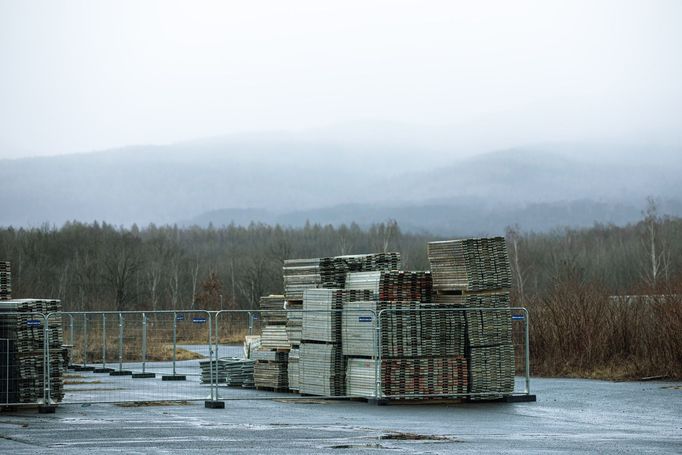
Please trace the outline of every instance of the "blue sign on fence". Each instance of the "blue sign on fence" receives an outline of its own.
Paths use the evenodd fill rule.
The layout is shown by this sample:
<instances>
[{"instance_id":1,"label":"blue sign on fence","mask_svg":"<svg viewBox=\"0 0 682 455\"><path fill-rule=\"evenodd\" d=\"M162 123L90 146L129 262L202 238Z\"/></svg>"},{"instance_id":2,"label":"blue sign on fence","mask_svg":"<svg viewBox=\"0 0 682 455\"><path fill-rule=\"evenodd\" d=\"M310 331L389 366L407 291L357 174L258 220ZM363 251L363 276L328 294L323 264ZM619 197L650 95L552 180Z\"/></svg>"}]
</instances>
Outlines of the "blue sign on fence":
<instances>
[{"instance_id":1,"label":"blue sign on fence","mask_svg":"<svg viewBox=\"0 0 682 455\"><path fill-rule=\"evenodd\" d=\"M512 315L512 320L524 320L525 318L525 316L523 315Z\"/></svg>"},{"instance_id":2,"label":"blue sign on fence","mask_svg":"<svg viewBox=\"0 0 682 455\"><path fill-rule=\"evenodd\" d=\"M29 327L40 327L41 325L41 321L39 320L27 320L26 323Z\"/></svg>"},{"instance_id":3,"label":"blue sign on fence","mask_svg":"<svg viewBox=\"0 0 682 455\"><path fill-rule=\"evenodd\" d=\"M185 319L185 318L184 314L177 314L176 316L176 320L179 321L184 321Z\"/></svg>"},{"instance_id":4,"label":"blue sign on fence","mask_svg":"<svg viewBox=\"0 0 682 455\"><path fill-rule=\"evenodd\" d=\"M358 319L359 322L372 322L372 316L359 316Z\"/></svg>"},{"instance_id":5,"label":"blue sign on fence","mask_svg":"<svg viewBox=\"0 0 682 455\"><path fill-rule=\"evenodd\" d=\"M206 322L206 318L202 317L194 317L192 320L193 323L202 324Z\"/></svg>"}]
</instances>

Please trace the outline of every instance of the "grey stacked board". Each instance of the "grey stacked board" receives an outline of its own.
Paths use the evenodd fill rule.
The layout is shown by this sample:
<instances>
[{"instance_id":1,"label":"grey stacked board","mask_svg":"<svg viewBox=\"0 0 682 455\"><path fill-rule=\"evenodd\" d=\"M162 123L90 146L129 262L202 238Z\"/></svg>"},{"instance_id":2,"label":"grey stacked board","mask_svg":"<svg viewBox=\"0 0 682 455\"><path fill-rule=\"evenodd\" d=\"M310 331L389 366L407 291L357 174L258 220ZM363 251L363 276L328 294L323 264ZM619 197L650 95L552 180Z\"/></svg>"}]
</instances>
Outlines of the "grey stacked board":
<instances>
[{"instance_id":1,"label":"grey stacked board","mask_svg":"<svg viewBox=\"0 0 682 455\"><path fill-rule=\"evenodd\" d=\"M332 257L304 259L290 259L284 261L283 274L285 295L287 300L302 300L305 289L324 288L345 288L346 273L381 270L394 270L400 268L400 254L396 252L386 253L351 255Z\"/></svg>"},{"instance_id":2,"label":"grey stacked board","mask_svg":"<svg viewBox=\"0 0 682 455\"><path fill-rule=\"evenodd\" d=\"M466 321L466 336L468 346L473 347L489 346L503 344L510 344L512 340L512 328L509 292L500 292L481 294L458 295L438 294L435 299L435 303L443 305L447 304L458 306L464 310Z\"/></svg>"},{"instance_id":3,"label":"grey stacked board","mask_svg":"<svg viewBox=\"0 0 682 455\"><path fill-rule=\"evenodd\" d=\"M0 261L0 300L11 300L12 285L11 274L11 266L10 262L4 261Z\"/></svg>"},{"instance_id":4,"label":"grey stacked board","mask_svg":"<svg viewBox=\"0 0 682 455\"><path fill-rule=\"evenodd\" d=\"M512 344L504 344L495 346L474 347L470 348L469 356L470 368L469 380L470 384L470 393L474 394L481 393L485 393L488 395L472 396L471 398L477 400L486 400L498 398L502 396L511 394L514 389L514 349Z\"/></svg>"},{"instance_id":5,"label":"grey stacked board","mask_svg":"<svg viewBox=\"0 0 682 455\"><path fill-rule=\"evenodd\" d=\"M255 360L230 357L224 357L214 361L204 361L200 362L201 374L201 383L211 383L211 367L213 367L213 373L218 384L224 384L230 386L242 386L246 383L253 383L254 368Z\"/></svg>"},{"instance_id":6,"label":"grey stacked board","mask_svg":"<svg viewBox=\"0 0 682 455\"><path fill-rule=\"evenodd\" d=\"M508 289L511 285L511 270L504 237L494 237L492 238L478 238L429 242L428 247L428 255L433 277L433 285L435 290L457 290L475 292L499 289Z\"/></svg>"},{"instance_id":7,"label":"grey stacked board","mask_svg":"<svg viewBox=\"0 0 682 455\"><path fill-rule=\"evenodd\" d=\"M287 311L286 331L289 344L293 347L300 345L302 333L303 315L302 308L303 310L303 305L302 301L295 301L291 300L286 302L285 307Z\"/></svg>"},{"instance_id":8,"label":"grey stacked board","mask_svg":"<svg viewBox=\"0 0 682 455\"><path fill-rule=\"evenodd\" d=\"M395 270L385 271L357 272L347 274L346 289L351 290L369 290L377 295L377 300L386 301L408 301L431 302L433 286L431 275L429 272L408 272Z\"/></svg>"},{"instance_id":9,"label":"grey stacked board","mask_svg":"<svg viewBox=\"0 0 682 455\"><path fill-rule=\"evenodd\" d=\"M381 358L430 357L448 357L465 355L465 325L464 314L457 306L424 304L417 302L367 302L349 302L344 305L342 321L343 353L348 356L357 356L376 357L380 350ZM378 335L375 329L376 318L380 321Z\"/></svg>"},{"instance_id":10,"label":"grey stacked board","mask_svg":"<svg viewBox=\"0 0 682 455\"><path fill-rule=\"evenodd\" d=\"M334 344L307 342L303 340L300 349L299 390L301 394L328 396L345 396L345 361L340 344Z\"/></svg>"},{"instance_id":11,"label":"grey stacked board","mask_svg":"<svg viewBox=\"0 0 682 455\"><path fill-rule=\"evenodd\" d=\"M389 398L412 399L424 399L465 394L468 387L467 360L462 356L438 358L431 357L413 358L382 359L378 368L376 359L349 358L347 370L347 392L349 396L371 397L376 396L376 386L377 368L380 379L380 396Z\"/></svg>"},{"instance_id":12,"label":"grey stacked board","mask_svg":"<svg viewBox=\"0 0 682 455\"><path fill-rule=\"evenodd\" d=\"M261 335L261 349L282 349L286 350L290 348L290 345L288 339L286 327L285 325L266 325L263 329Z\"/></svg>"},{"instance_id":13,"label":"grey stacked board","mask_svg":"<svg viewBox=\"0 0 682 455\"><path fill-rule=\"evenodd\" d=\"M342 311L344 299L344 291L340 289L309 289L304 292L303 310L302 340L333 343L341 343L341 327Z\"/></svg>"},{"instance_id":14,"label":"grey stacked board","mask_svg":"<svg viewBox=\"0 0 682 455\"><path fill-rule=\"evenodd\" d=\"M288 389L288 352L280 352L268 350L259 350L254 353L254 358L256 362L254 366L254 383L256 388L269 390L282 391Z\"/></svg>"},{"instance_id":15,"label":"grey stacked board","mask_svg":"<svg viewBox=\"0 0 682 455\"><path fill-rule=\"evenodd\" d=\"M300 348L292 348L289 353L288 360L288 386L290 390L295 391L299 391L300 387Z\"/></svg>"},{"instance_id":16,"label":"grey stacked board","mask_svg":"<svg viewBox=\"0 0 682 455\"><path fill-rule=\"evenodd\" d=\"M259 306L262 322L264 325L284 325L287 321L286 311L284 309L284 295L270 295L268 296L262 296L259 301Z\"/></svg>"},{"instance_id":17,"label":"grey stacked board","mask_svg":"<svg viewBox=\"0 0 682 455\"><path fill-rule=\"evenodd\" d=\"M42 315L61 311L61 303L57 300L22 299L20 300L8 300L0 302L0 338L8 341L4 344L13 351L6 353L14 358L9 369L16 382L12 383L8 381L7 385L13 387L16 383L16 393L14 397L20 403L34 403L44 398L46 367L50 382L50 397L53 402L60 402L64 395L63 380L64 370L62 321L60 316L49 317L47 331L44 326L45 321ZM49 355L45 355L45 348L49 347ZM45 338L46 333L48 337L47 344Z\"/></svg>"}]
</instances>

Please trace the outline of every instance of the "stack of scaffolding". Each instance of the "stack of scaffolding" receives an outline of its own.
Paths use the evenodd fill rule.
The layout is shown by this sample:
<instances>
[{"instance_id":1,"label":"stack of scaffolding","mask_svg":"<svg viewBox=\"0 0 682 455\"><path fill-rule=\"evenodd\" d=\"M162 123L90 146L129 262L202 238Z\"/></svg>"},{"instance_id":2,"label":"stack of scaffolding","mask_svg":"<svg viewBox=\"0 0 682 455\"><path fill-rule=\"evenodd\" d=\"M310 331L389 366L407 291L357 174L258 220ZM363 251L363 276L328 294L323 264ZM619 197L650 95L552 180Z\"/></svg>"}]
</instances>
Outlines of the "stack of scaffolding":
<instances>
[{"instance_id":1,"label":"stack of scaffolding","mask_svg":"<svg viewBox=\"0 0 682 455\"><path fill-rule=\"evenodd\" d=\"M287 338L292 348L300 346L300 344L302 333L303 315L302 311L303 307L302 301L296 301L292 300L290 301L286 301L287 318L286 327Z\"/></svg>"},{"instance_id":2,"label":"stack of scaffolding","mask_svg":"<svg viewBox=\"0 0 682 455\"><path fill-rule=\"evenodd\" d=\"M254 366L255 360L230 357L222 357L213 362L213 373L218 384L224 384L230 386L243 386L246 384L253 384ZM210 383L211 361L200 361L201 375L201 383Z\"/></svg>"},{"instance_id":3,"label":"stack of scaffolding","mask_svg":"<svg viewBox=\"0 0 682 455\"><path fill-rule=\"evenodd\" d=\"M444 305L438 306L416 302L348 302L343 308L343 354L348 356L347 377L347 395L369 397L375 395L376 379L379 373L381 392L385 396L399 396L403 398L418 398L423 395L433 397L464 393L467 389L467 373L465 357L464 316L456 307ZM376 334L374 321L378 318L380 331Z\"/></svg>"},{"instance_id":4,"label":"stack of scaffolding","mask_svg":"<svg viewBox=\"0 0 682 455\"><path fill-rule=\"evenodd\" d=\"M392 270L394 271L378 271L349 273L347 278L346 289L351 290L368 290L377 295L379 300L384 301L407 301L428 302L432 302L432 292L433 286L430 272L409 272Z\"/></svg>"},{"instance_id":5,"label":"stack of scaffolding","mask_svg":"<svg viewBox=\"0 0 682 455\"><path fill-rule=\"evenodd\" d=\"M7 358L0 366L6 379L0 385L0 395L5 402L35 403L44 398L45 377L49 375L50 387L50 397L53 402L60 402L64 397L63 378L65 368L62 348L63 338L61 315L49 317L47 332L44 327L45 321L42 315L61 311L61 302L56 300L21 299L23 300L8 300L0 302L0 337L3 341L0 347ZM48 363L45 362L45 348L49 348ZM47 343L45 339L46 333L48 338Z\"/></svg>"},{"instance_id":6,"label":"stack of scaffolding","mask_svg":"<svg viewBox=\"0 0 682 455\"><path fill-rule=\"evenodd\" d=\"M11 300L12 285L11 284L11 266L10 262L0 261L0 300Z\"/></svg>"},{"instance_id":7,"label":"stack of scaffolding","mask_svg":"<svg viewBox=\"0 0 682 455\"><path fill-rule=\"evenodd\" d=\"M303 294L306 289L324 288L337 289L344 289L346 277L349 272L364 272L384 270L396 270L400 268L400 254L396 252L389 253L350 255L322 258L285 260L283 270L285 296L288 301L303 300Z\"/></svg>"},{"instance_id":8,"label":"stack of scaffolding","mask_svg":"<svg viewBox=\"0 0 682 455\"><path fill-rule=\"evenodd\" d=\"M344 291L339 289L309 289L304 292L302 340L300 347L299 374L299 389L302 394L340 396L345 394L345 369L341 343L341 312L344 299Z\"/></svg>"},{"instance_id":9,"label":"stack of scaffolding","mask_svg":"<svg viewBox=\"0 0 682 455\"><path fill-rule=\"evenodd\" d=\"M469 367L469 391L475 399L491 399L512 393L514 386L514 352L511 335L511 315L508 289L511 284L511 271L504 238L497 237L488 239L477 239L457 240L429 243L428 252L432 269L434 284L437 294L434 299L436 303L457 305L465 311L467 348L466 355Z\"/></svg>"},{"instance_id":10,"label":"stack of scaffolding","mask_svg":"<svg viewBox=\"0 0 682 455\"><path fill-rule=\"evenodd\" d=\"M285 390L288 386L288 353L291 346L288 341L286 327L287 317L284 308L284 296L280 295L261 296L260 306L263 327L261 337L261 345L255 356L256 362L254 366L254 380L256 388L272 390Z\"/></svg>"},{"instance_id":11,"label":"stack of scaffolding","mask_svg":"<svg viewBox=\"0 0 682 455\"><path fill-rule=\"evenodd\" d=\"M299 346L293 347L293 346L289 353L288 360L288 386L290 390L295 391L300 391L300 350Z\"/></svg>"}]
</instances>

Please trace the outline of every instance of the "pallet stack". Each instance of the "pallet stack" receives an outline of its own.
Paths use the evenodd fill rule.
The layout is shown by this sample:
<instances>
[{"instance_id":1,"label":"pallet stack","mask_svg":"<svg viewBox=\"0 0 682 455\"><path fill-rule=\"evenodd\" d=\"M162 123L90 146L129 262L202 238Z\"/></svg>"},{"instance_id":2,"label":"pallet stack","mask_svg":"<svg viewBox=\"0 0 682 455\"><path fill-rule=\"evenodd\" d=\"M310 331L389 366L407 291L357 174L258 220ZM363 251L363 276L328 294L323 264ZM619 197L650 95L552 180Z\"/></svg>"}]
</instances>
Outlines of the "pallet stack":
<instances>
[{"instance_id":1,"label":"pallet stack","mask_svg":"<svg viewBox=\"0 0 682 455\"><path fill-rule=\"evenodd\" d=\"M263 327L262 331L260 348L255 352L254 379L255 387L268 390L286 390L288 386L288 353L291 347L288 340L286 327L287 317L284 307L284 296L280 295L261 296L260 307Z\"/></svg>"},{"instance_id":2,"label":"pallet stack","mask_svg":"<svg viewBox=\"0 0 682 455\"><path fill-rule=\"evenodd\" d=\"M433 284L436 291L434 301L439 304L457 305L464 310L466 325L466 354L469 370L469 393L482 395L473 395L473 399L492 399L512 393L514 388L514 353L511 335L511 316L509 294L511 282L511 270L504 238L455 240L429 243L428 254L433 275Z\"/></svg>"},{"instance_id":3,"label":"pallet stack","mask_svg":"<svg viewBox=\"0 0 682 455\"><path fill-rule=\"evenodd\" d=\"M11 274L11 266L10 262L4 261L0 261L0 300L11 300L12 285Z\"/></svg>"},{"instance_id":4,"label":"pallet stack","mask_svg":"<svg viewBox=\"0 0 682 455\"><path fill-rule=\"evenodd\" d=\"M432 302L432 292L433 288L431 274L428 272L409 272L393 270L394 271L378 271L349 273L347 278L346 287L347 290L367 290L373 292L380 301L407 301L428 302Z\"/></svg>"},{"instance_id":5,"label":"pallet stack","mask_svg":"<svg viewBox=\"0 0 682 455\"><path fill-rule=\"evenodd\" d=\"M255 360L230 357L225 357L212 361L204 361L200 362L201 374L201 383L211 383L211 363L213 363L213 371L217 384L223 384L235 387L253 386L254 366Z\"/></svg>"},{"instance_id":6,"label":"pallet stack","mask_svg":"<svg viewBox=\"0 0 682 455\"><path fill-rule=\"evenodd\" d=\"M43 316L49 313L61 311L61 303L57 300L21 299L0 301L0 337L3 341L6 358L2 366L8 380L0 384L7 390L0 390L0 395L14 399L19 403L37 403L44 398L46 367L49 367L50 393L52 402L60 402L64 397L63 378L65 367L62 348L63 338L61 315L49 317L47 332L44 327L45 321ZM45 346L49 346L48 363L45 362ZM48 343L44 342L47 333Z\"/></svg>"}]
</instances>

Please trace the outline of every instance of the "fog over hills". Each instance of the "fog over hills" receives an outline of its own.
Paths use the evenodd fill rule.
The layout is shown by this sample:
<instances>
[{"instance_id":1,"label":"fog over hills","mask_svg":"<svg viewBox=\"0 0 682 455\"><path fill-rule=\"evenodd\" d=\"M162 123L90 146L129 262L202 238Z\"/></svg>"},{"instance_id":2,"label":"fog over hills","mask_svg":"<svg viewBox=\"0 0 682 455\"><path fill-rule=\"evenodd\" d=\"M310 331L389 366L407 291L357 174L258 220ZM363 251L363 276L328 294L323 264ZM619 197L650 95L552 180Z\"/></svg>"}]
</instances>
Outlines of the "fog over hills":
<instances>
[{"instance_id":1,"label":"fog over hills","mask_svg":"<svg viewBox=\"0 0 682 455\"><path fill-rule=\"evenodd\" d=\"M247 224L253 221L299 226L307 221L336 224L356 222L363 225L395 218L405 230L424 230L443 235L498 233L510 224L519 224L523 229L544 230L559 226L585 226L597 222L622 224L639 219L647 195L659 199L662 213L682 216L682 148L658 146L580 143L549 143L476 154L449 154L444 148L420 146L418 139L392 143L388 140L344 141L320 137L272 133L268 135L241 135L159 146L138 146L92 153L0 161L1 201L0 225L36 226L46 222L59 225L69 220L89 221L100 220L116 224Z\"/></svg>"}]
</instances>

